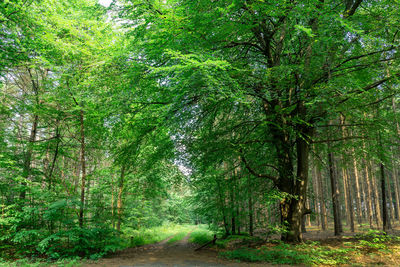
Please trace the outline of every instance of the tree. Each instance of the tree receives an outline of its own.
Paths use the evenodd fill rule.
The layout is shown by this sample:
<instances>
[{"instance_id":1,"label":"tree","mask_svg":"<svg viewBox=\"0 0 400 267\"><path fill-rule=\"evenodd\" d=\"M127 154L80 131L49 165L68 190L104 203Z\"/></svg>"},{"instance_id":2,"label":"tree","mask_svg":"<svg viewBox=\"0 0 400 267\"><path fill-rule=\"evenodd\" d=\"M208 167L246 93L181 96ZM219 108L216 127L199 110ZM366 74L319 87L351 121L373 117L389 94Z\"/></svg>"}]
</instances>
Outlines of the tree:
<instances>
[{"instance_id":1,"label":"tree","mask_svg":"<svg viewBox=\"0 0 400 267\"><path fill-rule=\"evenodd\" d=\"M396 39L396 29L385 27L386 23L394 19L394 13L385 11L388 4L394 11L398 7L386 1L376 2L370 9L365 1L324 1L300 3L290 1L267 3L263 1L224 1L212 2L199 0L195 1L166 2L150 1L145 5L135 1L127 1L122 11L134 26L136 55L144 55L137 58L148 63L149 69L148 77L161 78L157 93L151 101L168 102L172 93L176 100L170 110L182 110L177 119L182 120L191 116L190 127L196 124L203 126L208 117L215 129L220 129L225 121L214 115L216 111L232 122L229 130L238 132L230 137L234 149L243 159L245 166L253 176L272 180L282 194L280 209L282 223L287 225L288 231L281 237L288 241L301 241L300 229L302 217L309 212L305 207L309 167L308 161L311 143L323 141L314 139L316 130L339 112L359 107L363 97L370 96L383 85L388 83L398 76L394 68L387 77L382 78L383 69L382 62L390 62L392 67L397 65L396 48L392 41ZM273 149L273 168L263 173L254 166L269 163L265 158L251 158L248 144L252 140L241 131L248 130L250 124L253 132L258 131L258 142ZM381 14L380 23L376 23L374 14ZM245 109L250 116L240 118ZM234 142L241 138L240 143Z\"/></svg>"}]
</instances>

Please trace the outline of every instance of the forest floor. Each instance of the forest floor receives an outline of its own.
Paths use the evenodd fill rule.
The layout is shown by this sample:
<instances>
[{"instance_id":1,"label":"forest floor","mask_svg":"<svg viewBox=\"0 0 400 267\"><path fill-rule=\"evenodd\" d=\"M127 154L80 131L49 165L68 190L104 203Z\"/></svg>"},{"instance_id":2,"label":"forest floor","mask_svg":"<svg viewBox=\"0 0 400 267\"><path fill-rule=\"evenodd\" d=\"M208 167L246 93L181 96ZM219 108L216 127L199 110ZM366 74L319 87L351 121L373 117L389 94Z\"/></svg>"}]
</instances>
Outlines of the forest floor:
<instances>
[{"instance_id":1,"label":"forest floor","mask_svg":"<svg viewBox=\"0 0 400 267\"><path fill-rule=\"evenodd\" d=\"M400 231L396 229L386 236L377 231L362 229L356 233L346 233L339 237L334 237L332 231L320 231L314 226L304 235L305 243L296 245L283 243L273 238L266 242L242 236L232 236L225 240L217 241L217 246L196 251L194 250L201 245L190 242L191 231L177 238L181 233L175 234L160 242L126 249L115 253L97 261L86 261L80 266L137 267L146 267L150 266L161 267L171 266L180 267L204 267L235 266L239 267L250 266L296 266L308 266L312 265L325 266L339 265L344 266L374 266L378 265L389 266L400 266Z\"/></svg>"},{"instance_id":2,"label":"forest floor","mask_svg":"<svg viewBox=\"0 0 400 267\"><path fill-rule=\"evenodd\" d=\"M171 244L169 241L175 236L172 236L158 243L131 248L115 253L106 258L101 259L93 262L88 262L82 266L92 267L90 266L124 267L145 267L149 266L158 267L172 266L177 267L198 267L204 267L235 266L239 267L258 266L270 266L263 263L241 263L224 259L218 256L218 252L210 249L194 250L200 246L189 242L190 232L181 240Z\"/></svg>"}]
</instances>

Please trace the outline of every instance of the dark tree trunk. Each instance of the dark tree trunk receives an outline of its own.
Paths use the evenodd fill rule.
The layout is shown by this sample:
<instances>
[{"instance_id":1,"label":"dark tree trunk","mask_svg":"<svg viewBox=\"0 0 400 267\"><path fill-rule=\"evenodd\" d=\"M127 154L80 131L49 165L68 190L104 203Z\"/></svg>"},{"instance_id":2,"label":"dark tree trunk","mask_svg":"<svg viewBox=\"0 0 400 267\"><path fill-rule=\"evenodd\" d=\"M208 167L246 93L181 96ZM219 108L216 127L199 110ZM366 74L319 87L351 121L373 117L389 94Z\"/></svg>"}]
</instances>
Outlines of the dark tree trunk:
<instances>
[{"instance_id":1,"label":"dark tree trunk","mask_svg":"<svg viewBox=\"0 0 400 267\"><path fill-rule=\"evenodd\" d=\"M320 200L319 198L321 209L321 224L322 230L326 230L327 228L328 222L327 217L327 213L325 199L325 195L322 178L321 171L319 167L320 166L316 167L316 176L319 190L320 194Z\"/></svg>"},{"instance_id":2,"label":"dark tree trunk","mask_svg":"<svg viewBox=\"0 0 400 267\"><path fill-rule=\"evenodd\" d=\"M254 213L253 208L253 199L252 195L251 184L249 186L249 196L248 200L249 218L249 232L250 236L253 236L254 234L254 230L253 213Z\"/></svg>"},{"instance_id":3,"label":"dark tree trunk","mask_svg":"<svg viewBox=\"0 0 400 267\"><path fill-rule=\"evenodd\" d=\"M337 177L334 170L333 159L333 154L332 152L328 152L329 176L331 176L330 177L332 193L332 203L334 222L334 232L335 236L339 236L342 232L341 213L340 211L339 196L339 189L337 179Z\"/></svg>"},{"instance_id":4,"label":"dark tree trunk","mask_svg":"<svg viewBox=\"0 0 400 267\"><path fill-rule=\"evenodd\" d=\"M302 240L301 226L304 215L309 213L305 206L307 191L309 164L309 140L312 136L313 132L313 128L307 128L300 131L305 135L296 139L297 157L297 172L296 179L294 179L294 185L284 179L279 179L285 183L281 183L279 189L283 192L291 194L291 195L282 199L280 204L281 216L281 223L287 226L287 232L281 235L282 240L292 242L301 242ZM291 162L290 160L285 162Z\"/></svg>"},{"instance_id":5,"label":"dark tree trunk","mask_svg":"<svg viewBox=\"0 0 400 267\"><path fill-rule=\"evenodd\" d=\"M382 219L383 231L388 232L386 231L390 228L389 225L387 203L386 196L386 192L385 175L384 166L382 162L380 163L381 179L381 185L382 203Z\"/></svg>"}]
</instances>

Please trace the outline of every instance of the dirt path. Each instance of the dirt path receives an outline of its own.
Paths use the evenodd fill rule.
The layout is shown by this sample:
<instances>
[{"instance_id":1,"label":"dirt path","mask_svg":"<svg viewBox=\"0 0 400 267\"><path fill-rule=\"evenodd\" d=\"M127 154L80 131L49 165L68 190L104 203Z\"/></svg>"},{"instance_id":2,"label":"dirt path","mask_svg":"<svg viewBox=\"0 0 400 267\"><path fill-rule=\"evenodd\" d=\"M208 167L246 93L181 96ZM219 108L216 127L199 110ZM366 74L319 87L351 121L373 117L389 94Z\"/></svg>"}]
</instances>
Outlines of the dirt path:
<instances>
[{"instance_id":1,"label":"dirt path","mask_svg":"<svg viewBox=\"0 0 400 267\"><path fill-rule=\"evenodd\" d=\"M83 266L131 267L147 267L151 266L158 267L164 267L168 266L179 267L206 267L235 266L239 267L260 266L270 266L265 264L255 264L239 263L222 259L218 257L217 252L208 249L204 249L199 251L193 251L198 246L188 242L190 234L180 241L169 245L167 241L173 237L171 237L159 243L134 248L130 248L93 263L89 263Z\"/></svg>"}]
</instances>

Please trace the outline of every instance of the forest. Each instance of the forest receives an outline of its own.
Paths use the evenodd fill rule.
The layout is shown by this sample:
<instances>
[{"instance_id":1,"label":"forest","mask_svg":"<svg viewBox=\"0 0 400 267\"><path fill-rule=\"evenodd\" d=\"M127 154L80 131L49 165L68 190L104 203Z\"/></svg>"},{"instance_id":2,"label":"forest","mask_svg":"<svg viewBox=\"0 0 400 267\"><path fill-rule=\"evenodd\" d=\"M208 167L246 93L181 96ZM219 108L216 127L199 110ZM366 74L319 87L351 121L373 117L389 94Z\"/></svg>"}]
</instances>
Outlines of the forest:
<instances>
[{"instance_id":1,"label":"forest","mask_svg":"<svg viewBox=\"0 0 400 267\"><path fill-rule=\"evenodd\" d=\"M400 2L395 0L51 0L0 0L0 266L269 266L273 264L328 266L335 265L370 266L381 265L400 266L400 46Z\"/></svg>"}]
</instances>

